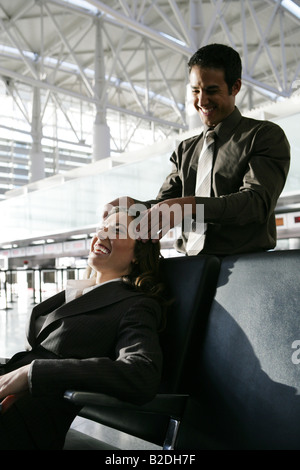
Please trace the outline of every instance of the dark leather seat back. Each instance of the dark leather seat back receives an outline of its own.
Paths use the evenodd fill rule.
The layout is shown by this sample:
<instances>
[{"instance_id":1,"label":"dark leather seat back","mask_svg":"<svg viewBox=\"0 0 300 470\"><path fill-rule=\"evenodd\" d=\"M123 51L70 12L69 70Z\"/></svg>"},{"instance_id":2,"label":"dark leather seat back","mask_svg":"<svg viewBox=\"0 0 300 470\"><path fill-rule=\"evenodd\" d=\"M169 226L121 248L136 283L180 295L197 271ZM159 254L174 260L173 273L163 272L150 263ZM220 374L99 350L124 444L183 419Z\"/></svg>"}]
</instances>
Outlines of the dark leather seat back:
<instances>
[{"instance_id":1,"label":"dark leather seat back","mask_svg":"<svg viewBox=\"0 0 300 470\"><path fill-rule=\"evenodd\" d=\"M188 392L190 374L193 368L194 349L199 347L215 291L220 267L220 260L213 256L203 256L199 257L181 257L165 259L161 265L163 279L168 289L168 297L175 300L169 309L166 330L161 336L161 341L164 359L164 367L161 388L161 392L173 393Z\"/></svg>"},{"instance_id":2,"label":"dark leather seat back","mask_svg":"<svg viewBox=\"0 0 300 470\"><path fill-rule=\"evenodd\" d=\"M193 395L181 425L177 448L250 449L300 449L300 250L291 250L252 254L235 257L226 257L222 262L216 295L210 313L202 357L194 373L195 380Z\"/></svg>"}]
</instances>

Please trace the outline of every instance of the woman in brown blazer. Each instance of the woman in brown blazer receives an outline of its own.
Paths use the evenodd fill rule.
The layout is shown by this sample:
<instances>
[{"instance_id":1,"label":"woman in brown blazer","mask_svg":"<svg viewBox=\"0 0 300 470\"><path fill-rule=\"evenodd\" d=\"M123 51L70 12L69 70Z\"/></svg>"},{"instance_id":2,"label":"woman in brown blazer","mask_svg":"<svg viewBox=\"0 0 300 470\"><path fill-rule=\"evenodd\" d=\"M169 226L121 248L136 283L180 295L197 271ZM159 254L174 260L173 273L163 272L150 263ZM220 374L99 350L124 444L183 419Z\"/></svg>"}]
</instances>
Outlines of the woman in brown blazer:
<instances>
[{"instance_id":1,"label":"woman in brown blazer","mask_svg":"<svg viewBox=\"0 0 300 470\"><path fill-rule=\"evenodd\" d=\"M156 393L160 380L162 357L159 341L159 331L164 323L160 299L162 286L158 278L159 244L137 242L128 232L134 221L125 211L117 211L108 215L92 240L88 263L94 274L85 281L80 281L34 307L30 319L27 334L30 349L16 354L2 369L0 384L1 413L0 418L0 449L63 449L65 436L74 418L78 412L78 408L63 399L64 391L70 388L105 393L133 403L143 403L149 401Z\"/></svg>"}]
</instances>

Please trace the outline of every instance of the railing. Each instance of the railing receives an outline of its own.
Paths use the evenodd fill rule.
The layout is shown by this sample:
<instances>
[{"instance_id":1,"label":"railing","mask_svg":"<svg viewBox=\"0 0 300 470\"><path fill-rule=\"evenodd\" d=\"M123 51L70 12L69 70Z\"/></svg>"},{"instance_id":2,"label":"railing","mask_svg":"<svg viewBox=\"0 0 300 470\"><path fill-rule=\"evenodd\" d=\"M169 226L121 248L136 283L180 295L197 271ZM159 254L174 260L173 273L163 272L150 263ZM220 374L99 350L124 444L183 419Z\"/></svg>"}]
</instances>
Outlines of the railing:
<instances>
[{"instance_id":1,"label":"railing","mask_svg":"<svg viewBox=\"0 0 300 470\"><path fill-rule=\"evenodd\" d=\"M9 310L13 308L12 305L16 300L21 290L27 285L27 289L32 290L32 303L35 304L45 300L46 295L48 296L58 292L64 289L68 279L80 279L80 274L84 272L86 268L50 268L24 269L14 269L0 270L0 286L1 310Z\"/></svg>"}]
</instances>

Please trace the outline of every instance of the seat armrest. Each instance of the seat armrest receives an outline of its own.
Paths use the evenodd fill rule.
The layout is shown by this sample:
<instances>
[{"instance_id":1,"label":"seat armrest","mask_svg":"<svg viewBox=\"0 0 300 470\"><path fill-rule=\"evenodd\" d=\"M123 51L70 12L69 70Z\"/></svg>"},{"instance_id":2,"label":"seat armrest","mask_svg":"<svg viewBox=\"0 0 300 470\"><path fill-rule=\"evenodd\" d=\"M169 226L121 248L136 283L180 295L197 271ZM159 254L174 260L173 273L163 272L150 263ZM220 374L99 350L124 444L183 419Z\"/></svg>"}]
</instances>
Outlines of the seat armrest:
<instances>
[{"instance_id":1,"label":"seat armrest","mask_svg":"<svg viewBox=\"0 0 300 470\"><path fill-rule=\"evenodd\" d=\"M73 391L69 390L64 393L64 398L79 406L87 406L119 408L123 410L130 410L148 413L153 413L171 417L180 417L183 412L188 396L183 394L157 394L154 399L147 403L142 405L135 405L104 394L80 391Z\"/></svg>"}]
</instances>

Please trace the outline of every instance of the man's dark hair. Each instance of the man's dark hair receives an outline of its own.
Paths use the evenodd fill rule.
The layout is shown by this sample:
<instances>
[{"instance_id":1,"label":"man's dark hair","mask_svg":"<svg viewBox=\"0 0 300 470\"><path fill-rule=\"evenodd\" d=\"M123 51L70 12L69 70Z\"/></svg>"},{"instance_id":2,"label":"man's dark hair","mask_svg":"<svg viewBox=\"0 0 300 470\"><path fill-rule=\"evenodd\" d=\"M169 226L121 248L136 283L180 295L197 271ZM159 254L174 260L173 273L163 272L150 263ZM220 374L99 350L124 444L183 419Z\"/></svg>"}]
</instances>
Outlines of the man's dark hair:
<instances>
[{"instance_id":1,"label":"man's dark hair","mask_svg":"<svg viewBox=\"0 0 300 470\"><path fill-rule=\"evenodd\" d=\"M228 87L229 92L231 95L232 88L237 79L241 78L242 70L241 58L237 51L230 47L222 44L211 44L201 48L196 52L193 55L188 62L189 72L190 73L193 66L199 66L205 68L211 68L222 69L224 72L224 77Z\"/></svg>"}]
</instances>

